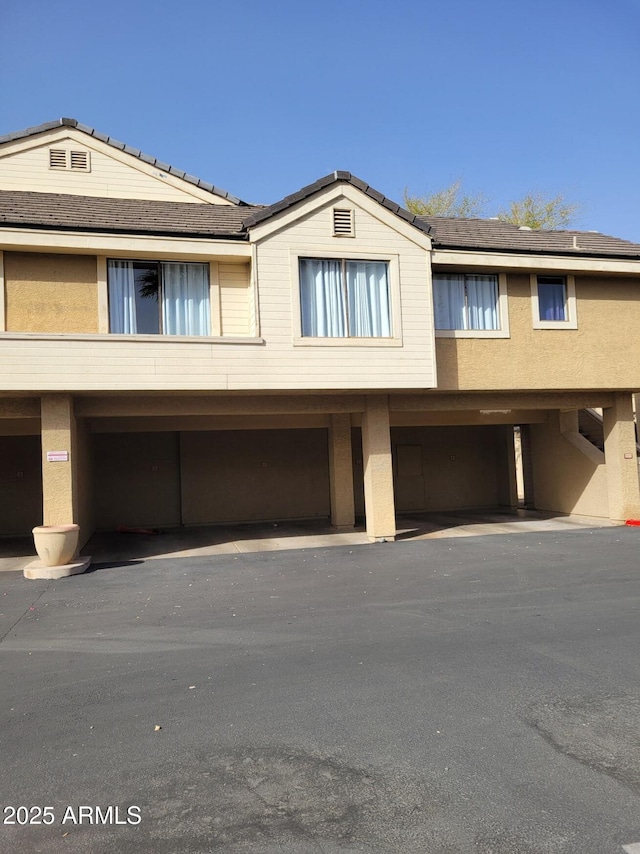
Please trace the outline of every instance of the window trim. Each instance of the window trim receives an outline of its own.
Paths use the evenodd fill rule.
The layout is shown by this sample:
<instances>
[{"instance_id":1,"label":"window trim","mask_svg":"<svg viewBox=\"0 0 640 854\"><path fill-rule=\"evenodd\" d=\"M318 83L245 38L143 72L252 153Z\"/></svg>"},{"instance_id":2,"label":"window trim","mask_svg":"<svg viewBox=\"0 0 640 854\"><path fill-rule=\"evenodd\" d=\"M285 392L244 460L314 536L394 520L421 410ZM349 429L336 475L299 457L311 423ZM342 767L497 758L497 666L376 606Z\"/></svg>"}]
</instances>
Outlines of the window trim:
<instances>
[{"instance_id":1,"label":"window trim","mask_svg":"<svg viewBox=\"0 0 640 854\"><path fill-rule=\"evenodd\" d=\"M570 274L562 274L558 275L551 272L530 273L531 300L533 329L555 329L574 330L578 328L577 319L577 308L575 288L575 276ZM558 321L541 320L539 311L538 280L539 276L563 278L565 282L566 292L566 319Z\"/></svg>"},{"instance_id":2,"label":"window trim","mask_svg":"<svg viewBox=\"0 0 640 854\"><path fill-rule=\"evenodd\" d=\"M399 260L398 254L388 253L384 254L368 250L346 251L341 248L339 253L334 248L326 249L312 247L290 250L291 291L293 346L347 347L402 347L402 323L400 293ZM388 263L391 321L392 333L390 337L314 337L302 335L299 262L301 258L320 259L318 260L375 261Z\"/></svg>"},{"instance_id":3,"label":"window trim","mask_svg":"<svg viewBox=\"0 0 640 854\"><path fill-rule=\"evenodd\" d=\"M507 287L507 275L503 272L496 273L495 271L487 272L478 270L468 271L448 270L432 270L432 282L434 313L433 323L436 338L510 338ZM435 323L435 293L434 280L439 275L486 275L497 276L498 292L498 299L497 299L500 328L493 330L453 330L437 329Z\"/></svg>"}]
</instances>

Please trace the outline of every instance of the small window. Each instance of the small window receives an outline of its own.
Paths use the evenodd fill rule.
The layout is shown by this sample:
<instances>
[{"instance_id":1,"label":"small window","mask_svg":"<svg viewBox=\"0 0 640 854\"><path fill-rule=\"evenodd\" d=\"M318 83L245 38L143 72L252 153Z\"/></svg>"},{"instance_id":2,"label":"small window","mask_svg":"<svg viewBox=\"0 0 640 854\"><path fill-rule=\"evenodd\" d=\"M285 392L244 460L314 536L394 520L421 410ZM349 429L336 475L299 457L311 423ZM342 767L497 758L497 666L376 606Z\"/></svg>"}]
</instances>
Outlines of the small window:
<instances>
[{"instance_id":1,"label":"small window","mask_svg":"<svg viewBox=\"0 0 640 854\"><path fill-rule=\"evenodd\" d=\"M383 261L299 258L299 271L302 336L322 338L391 338L392 332L389 275L389 262Z\"/></svg>"},{"instance_id":2,"label":"small window","mask_svg":"<svg viewBox=\"0 0 640 854\"><path fill-rule=\"evenodd\" d=\"M209 264L187 263L168 263L109 260L108 265L108 279L110 332L120 334L153 334L203 336L210 336Z\"/></svg>"},{"instance_id":3,"label":"small window","mask_svg":"<svg viewBox=\"0 0 640 854\"><path fill-rule=\"evenodd\" d=\"M544 329L563 328L577 328L576 315L574 276L531 275L531 281L533 324L534 328Z\"/></svg>"},{"instance_id":4,"label":"small window","mask_svg":"<svg viewBox=\"0 0 640 854\"><path fill-rule=\"evenodd\" d=\"M354 229L354 211L350 209L333 209L333 232L334 236L351 237L355 236Z\"/></svg>"}]
</instances>

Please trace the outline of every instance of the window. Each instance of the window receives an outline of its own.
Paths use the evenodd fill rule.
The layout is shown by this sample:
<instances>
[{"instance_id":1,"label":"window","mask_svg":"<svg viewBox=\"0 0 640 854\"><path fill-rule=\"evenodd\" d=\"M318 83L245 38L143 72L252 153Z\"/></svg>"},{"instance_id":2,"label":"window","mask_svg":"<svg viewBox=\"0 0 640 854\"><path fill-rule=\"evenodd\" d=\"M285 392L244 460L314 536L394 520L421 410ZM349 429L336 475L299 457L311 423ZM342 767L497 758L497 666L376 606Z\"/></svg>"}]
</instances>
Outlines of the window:
<instances>
[{"instance_id":1,"label":"window","mask_svg":"<svg viewBox=\"0 0 640 854\"><path fill-rule=\"evenodd\" d=\"M302 337L347 338L389 338L392 334L389 277L389 263L385 261L299 258L299 268Z\"/></svg>"},{"instance_id":2,"label":"window","mask_svg":"<svg viewBox=\"0 0 640 854\"><path fill-rule=\"evenodd\" d=\"M209 264L110 260L107 267L109 300L110 332L124 334L157 334L203 336L210 335Z\"/></svg>"},{"instance_id":3,"label":"window","mask_svg":"<svg viewBox=\"0 0 640 854\"><path fill-rule=\"evenodd\" d=\"M506 277L502 274L468 274L464 273L446 274L436 272L433 277L435 328L440 337L508 337L506 293Z\"/></svg>"},{"instance_id":4,"label":"window","mask_svg":"<svg viewBox=\"0 0 640 854\"><path fill-rule=\"evenodd\" d=\"M575 298L574 276L538 275L531 275L531 282L533 322L534 328L542 329L563 328L577 328Z\"/></svg>"}]
</instances>

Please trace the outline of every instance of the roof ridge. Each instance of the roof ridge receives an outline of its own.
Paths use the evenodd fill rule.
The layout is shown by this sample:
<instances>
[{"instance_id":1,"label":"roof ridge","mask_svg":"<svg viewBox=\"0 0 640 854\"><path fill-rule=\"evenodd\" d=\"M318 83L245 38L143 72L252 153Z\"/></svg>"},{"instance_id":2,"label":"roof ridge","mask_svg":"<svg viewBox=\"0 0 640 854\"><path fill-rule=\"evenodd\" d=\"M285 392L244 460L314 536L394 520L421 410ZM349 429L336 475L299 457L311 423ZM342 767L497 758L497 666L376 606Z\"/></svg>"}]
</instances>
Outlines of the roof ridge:
<instances>
[{"instance_id":1,"label":"roof ridge","mask_svg":"<svg viewBox=\"0 0 640 854\"><path fill-rule=\"evenodd\" d=\"M224 198L236 205L245 206L247 203L225 190L176 168L124 143L81 123L76 118L62 117L60 119L27 128L23 130L0 136L0 145L40 134L59 127L72 127L98 140L139 159L143 162L156 167L207 192Z\"/></svg>"},{"instance_id":2,"label":"roof ridge","mask_svg":"<svg viewBox=\"0 0 640 854\"><path fill-rule=\"evenodd\" d=\"M245 227L250 228L310 197L316 193L336 183L347 183L355 187L387 209L418 229L429 234L431 229L428 223L422 223L419 217L413 214L376 190L364 181L358 178L348 171L336 170L312 183L268 206L262 211L252 214L245 222Z\"/></svg>"}]
</instances>

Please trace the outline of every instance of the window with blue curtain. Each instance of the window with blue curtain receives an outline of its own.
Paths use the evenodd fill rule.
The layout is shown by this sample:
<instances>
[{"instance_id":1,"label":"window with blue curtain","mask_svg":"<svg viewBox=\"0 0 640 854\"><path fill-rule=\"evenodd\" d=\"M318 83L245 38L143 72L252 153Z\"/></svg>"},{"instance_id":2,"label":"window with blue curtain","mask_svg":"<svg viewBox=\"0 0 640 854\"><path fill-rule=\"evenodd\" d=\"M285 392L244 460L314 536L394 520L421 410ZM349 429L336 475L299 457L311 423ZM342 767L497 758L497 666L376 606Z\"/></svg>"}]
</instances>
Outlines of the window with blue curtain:
<instances>
[{"instance_id":1,"label":"window with blue curtain","mask_svg":"<svg viewBox=\"0 0 640 854\"><path fill-rule=\"evenodd\" d=\"M108 265L108 280L110 332L122 334L157 334L195 336L210 336L209 264L171 262L127 261L109 260Z\"/></svg>"},{"instance_id":2,"label":"window with blue curtain","mask_svg":"<svg viewBox=\"0 0 640 854\"><path fill-rule=\"evenodd\" d=\"M554 276L537 276L538 304L539 317L541 321L565 321L568 319L567 314L567 299L566 282L564 277Z\"/></svg>"},{"instance_id":3,"label":"window with blue curtain","mask_svg":"<svg viewBox=\"0 0 640 854\"><path fill-rule=\"evenodd\" d=\"M391 337L391 312L388 262L361 260L300 258L299 265L301 318L302 335L306 337L359 338L378 338Z\"/></svg>"},{"instance_id":4,"label":"window with blue curtain","mask_svg":"<svg viewBox=\"0 0 640 854\"><path fill-rule=\"evenodd\" d=\"M498 277L494 275L456 274L444 274L436 273L433 277L435 328L442 330L500 330L500 320L498 298Z\"/></svg>"}]
</instances>

